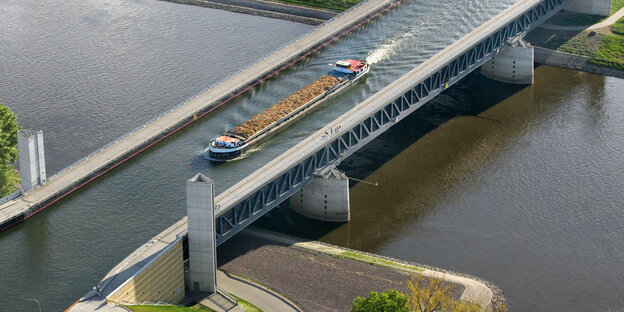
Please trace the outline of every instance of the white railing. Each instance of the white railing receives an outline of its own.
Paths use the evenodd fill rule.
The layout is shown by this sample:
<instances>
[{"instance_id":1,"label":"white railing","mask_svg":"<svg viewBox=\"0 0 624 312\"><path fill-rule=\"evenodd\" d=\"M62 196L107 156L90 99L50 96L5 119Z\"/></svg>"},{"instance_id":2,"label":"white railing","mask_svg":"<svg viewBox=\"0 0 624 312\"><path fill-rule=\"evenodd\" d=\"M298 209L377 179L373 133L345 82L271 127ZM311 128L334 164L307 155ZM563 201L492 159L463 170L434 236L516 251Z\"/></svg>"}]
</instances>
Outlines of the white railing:
<instances>
[{"instance_id":1,"label":"white railing","mask_svg":"<svg viewBox=\"0 0 624 312\"><path fill-rule=\"evenodd\" d=\"M227 210L238 203L239 199L245 198L250 194L254 192L267 183L292 168L294 164L298 164L313 153L324 147L320 142L329 140L331 141L348 131L388 103L389 99L394 99L394 95L390 94L383 97L367 107L365 111L355 115L351 112L355 111L355 108L330 123L331 127L325 127L311 135L304 144L308 146L305 150L301 151L299 146L294 146L275 160L268 164L262 167L252 174L263 178L258 180L251 185L244 188L244 192L239 192L233 197L228 198L223 202L218 202L218 207L215 212L216 213ZM299 153L270 173L268 168L274 166L274 162L280 162L297 152ZM325 133L322 131L327 131L339 125L342 131L337 131L322 135L320 140L319 135ZM240 181L243 183L254 179L249 176ZM240 185L236 185L232 186L240 189ZM340 120L347 117L346 121Z\"/></svg>"},{"instance_id":2,"label":"white railing","mask_svg":"<svg viewBox=\"0 0 624 312\"><path fill-rule=\"evenodd\" d=\"M21 189L19 190L14 192L2 198L0 198L0 205L15 199L23 195L23 193Z\"/></svg>"},{"instance_id":3,"label":"white railing","mask_svg":"<svg viewBox=\"0 0 624 312\"><path fill-rule=\"evenodd\" d=\"M309 30L305 33L274 50L262 58L219 81L212 84L205 88L201 92L189 97L177 105L128 132L95 151L73 163L69 166L56 173L47 179L47 181L52 181L56 179L72 169L81 165L89 160L96 155L101 153L116 144L135 134L169 114L195 100L211 89L217 86L251 68L271 57L286 47L302 39L337 19L349 13L368 2L368 0L365 0L352 7L317 26ZM24 195L29 194L41 186L37 186L24 193Z\"/></svg>"}]
</instances>

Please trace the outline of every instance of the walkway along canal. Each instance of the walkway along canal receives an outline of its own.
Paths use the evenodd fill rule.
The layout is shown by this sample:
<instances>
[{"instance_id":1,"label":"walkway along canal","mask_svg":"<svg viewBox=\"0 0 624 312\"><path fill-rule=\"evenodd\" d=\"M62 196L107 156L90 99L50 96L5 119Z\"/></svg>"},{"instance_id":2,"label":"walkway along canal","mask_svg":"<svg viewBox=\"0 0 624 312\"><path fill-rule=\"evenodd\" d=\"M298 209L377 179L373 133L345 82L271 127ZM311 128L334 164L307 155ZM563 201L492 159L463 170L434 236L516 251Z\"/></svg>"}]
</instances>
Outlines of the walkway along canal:
<instances>
[{"instance_id":1,"label":"walkway along canal","mask_svg":"<svg viewBox=\"0 0 624 312\"><path fill-rule=\"evenodd\" d=\"M69 194L173 134L264 81L274 76L309 55L315 52L392 7L394 3L390 0L368 0L320 26L301 38L228 79L214 88L179 106L152 122L146 125L102 150L101 152L54 177L50 178L46 184L21 198L10 201L0 207L0 232L25 220Z\"/></svg>"}]
</instances>

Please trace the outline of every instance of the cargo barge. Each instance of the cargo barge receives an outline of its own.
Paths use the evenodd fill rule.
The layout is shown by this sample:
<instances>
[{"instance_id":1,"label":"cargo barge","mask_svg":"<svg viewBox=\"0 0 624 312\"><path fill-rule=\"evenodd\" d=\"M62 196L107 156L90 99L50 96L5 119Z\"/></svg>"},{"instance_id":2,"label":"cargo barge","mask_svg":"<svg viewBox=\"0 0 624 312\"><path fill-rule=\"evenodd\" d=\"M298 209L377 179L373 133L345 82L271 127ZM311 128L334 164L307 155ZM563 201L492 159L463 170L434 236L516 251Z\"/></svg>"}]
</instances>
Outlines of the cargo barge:
<instances>
[{"instance_id":1,"label":"cargo barge","mask_svg":"<svg viewBox=\"0 0 624 312\"><path fill-rule=\"evenodd\" d=\"M269 108L230 130L225 132L220 136L211 140L207 149L203 154L204 158L213 161L227 161L241 156L248 150L258 145L314 108L357 82L368 73L370 67L367 62L355 60L345 60L334 63L329 73L323 76Z\"/></svg>"}]
</instances>

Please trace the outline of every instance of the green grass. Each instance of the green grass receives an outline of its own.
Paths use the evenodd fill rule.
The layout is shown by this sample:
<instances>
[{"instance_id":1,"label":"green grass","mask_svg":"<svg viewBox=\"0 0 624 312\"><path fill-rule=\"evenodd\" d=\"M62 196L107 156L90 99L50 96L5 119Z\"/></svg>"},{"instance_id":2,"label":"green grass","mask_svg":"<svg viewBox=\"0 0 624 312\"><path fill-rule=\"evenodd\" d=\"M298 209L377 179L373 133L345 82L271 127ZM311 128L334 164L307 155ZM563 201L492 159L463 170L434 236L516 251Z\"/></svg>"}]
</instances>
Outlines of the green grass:
<instances>
[{"instance_id":1,"label":"green grass","mask_svg":"<svg viewBox=\"0 0 624 312\"><path fill-rule=\"evenodd\" d=\"M558 48L560 51L578 55L586 56L591 57L594 53L594 48L590 44L587 37L587 34L580 34L570 39ZM598 40L602 40L602 38L598 38Z\"/></svg>"},{"instance_id":2,"label":"green grass","mask_svg":"<svg viewBox=\"0 0 624 312\"><path fill-rule=\"evenodd\" d=\"M324 9L336 12L342 12L355 5L363 0L271 0L271 1L303 6L320 9Z\"/></svg>"},{"instance_id":3,"label":"green grass","mask_svg":"<svg viewBox=\"0 0 624 312\"><path fill-rule=\"evenodd\" d=\"M15 184L20 184L21 182L21 177L19 171L13 169L10 176L9 181Z\"/></svg>"},{"instance_id":4,"label":"green grass","mask_svg":"<svg viewBox=\"0 0 624 312\"><path fill-rule=\"evenodd\" d=\"M233 295L234 296L238 299L238 305L243 308L246 312L263 312L263 310L262 310L251 303L237 296Z\"/></svg>"},{"instance_id":5,"label":"green grass","mask_svg":"<svg viewBox=\"0 0 624 312\"><path fill-rule=\"evenodd\" d=\"M614 24L610 28L613 33L620 35L624 35L624 18L623 18L619 20Z\"/></svg>"},{"instance_id":6,"label":"green grass","mask_svg":"<svg viewBox=\"0 0 624 312\"><path fill-rule=\"evenodd\" d=\"M611 14L613 14L617 12L617 11L623 7L624 7L624 0L611 0Z\"/></svg>"},{"instance_id":7,"label":"green grass","mask_svg":"<svg viewBox=\"0 0 624 312\"><path fill-rule=\"evenodd\" d=\"M341 256L355 260L370 263L381 266L385 267L398 268L406 269L407 270L424 271L424 269L415 266L407 265L387 260L377 258L364 255L358 253L350 252L343 252L339 255Z\"/></svg>"},{"instance_id":8,"label":"green grass","mask_svg":"<svg viewBox=\"0 0 624 312\"><path fill-rule=\"evenodd\" d=\"M133 312L198 312L205 311L214 312L214 310L204 307L198 304L189 307L179 306L152 305L122 305L126 308Z\"/></svg>"},{"instance_id":9,"label":"green grass","mask_svg":"<svg viewBox=\"0 0 624 312\"><path fill-rule=\"evenodd\" d=\"M603 40L601 45L591 58L590 62L598 65L610 67L622 70L624 70L624 37L617 35L607 35Z\"/></svg>"}]
</instances>

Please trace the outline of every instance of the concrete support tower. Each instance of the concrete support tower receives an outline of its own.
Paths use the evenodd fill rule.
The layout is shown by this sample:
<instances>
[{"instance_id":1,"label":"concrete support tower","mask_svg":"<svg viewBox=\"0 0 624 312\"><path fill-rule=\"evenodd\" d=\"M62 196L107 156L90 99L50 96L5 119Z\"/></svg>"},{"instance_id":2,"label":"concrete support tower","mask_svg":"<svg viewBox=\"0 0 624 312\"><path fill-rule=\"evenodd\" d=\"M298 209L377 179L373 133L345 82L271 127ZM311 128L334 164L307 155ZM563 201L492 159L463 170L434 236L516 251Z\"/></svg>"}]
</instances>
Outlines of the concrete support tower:
<instances>
[{"instance_id":1,"label":"concrete support tower","mask_svg":"<svg viewBox=\"0 0 624 312\"><path fill-rule=\"evenodd\" d=\"M302 189L290 198L290 207L297 212L305 216L322 221L339 222L350 222L349 182L347 177L341 172L336 169L331 169L326 175L316 178Z\"/></svg>"},{"instance_id":2,"label":"concrete support tower","mask_svg":"<svg viewBox=\"0 0 624 312\"><path fill-rule=\"evenodd\" d=\"M481 66L481 73L487 77L497 81L515 84L534 84L534 48L525 43L524 41L520 40L512 46L506 48Z\"/></svg>"},{"instance_id":3,"label":"concrete support tower","mask_svg":"<svg viewBox=\"0 0 624 312\"><path fill-rule=\"evenodd\" d=\"M214 200L214 182L203 174L198 174L187 181L187 203L188 225L189 267L187 288L192 291L215 293L217 288L216 275L216 268L217 264L216 259L215 223Z\"/></svg>"},{"instance_id":4,"label":"concrete support tower","mask_svg":"<svg viewBox=\"0 0 624 312\"><path fill-rule=\"evenodd\" d=\"M43 140L43 135L42 131L30 130L23 129L18 132L18 141L19 161L21 180L22 190L26 192L45 183L46 178L45 159Z\"/></svg>"},{"instance_id":5,"label":"concrete support tower","mask_svg":"<svg viewBox=\"0 0 624 312\"><path fill-rule=\"evenodd\" d=\"M568 3L565 8L566 11L592 15L606 16L610 16L611 4L611 0L573 0Z\"/></svg>"}]
</instances>

